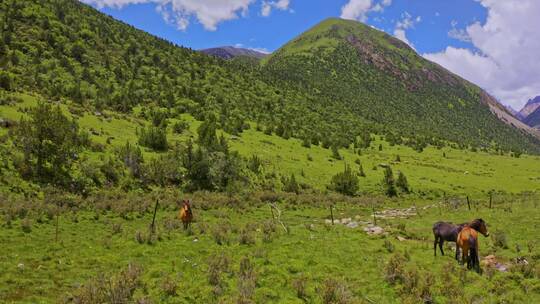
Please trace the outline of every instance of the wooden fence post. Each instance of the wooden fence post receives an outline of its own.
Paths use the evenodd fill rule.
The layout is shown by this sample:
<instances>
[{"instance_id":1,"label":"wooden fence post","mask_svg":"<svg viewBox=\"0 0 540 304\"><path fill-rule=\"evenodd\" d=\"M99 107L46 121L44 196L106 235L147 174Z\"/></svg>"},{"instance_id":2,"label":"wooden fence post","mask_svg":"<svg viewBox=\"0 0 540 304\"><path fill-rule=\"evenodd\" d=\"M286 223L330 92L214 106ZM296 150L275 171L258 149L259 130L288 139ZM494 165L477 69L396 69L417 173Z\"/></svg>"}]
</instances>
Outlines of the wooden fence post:
<instances>
[{"instance_id":1,"label":"wooden fence post","mask_svg":"<svg viewBox=\"0 0 540 304\"><path fill-rule=\"evenodd\" d=\"M155 219L157 211L158 205L159 200L157 198L156 201L153 217L153 218L151 226L151 232L154 233L155 231Z\"/></svg>"},{"instance_id":2,"label":"wooden fence post","mask_svg":"<svg viewBox=\"0 0 540 304\"><path fill-rule=\"evenodd\" d=\"M331 203L330 207L331 219L332 225L334 225L334 221L333 210L333 206Z\"/></svg>"},{"instance_id":3,"label":"wooden fence post","mask_svg":"<svg viewBox=\"0 0 540 304\"><path fill-rule=\"evenodd\" d=\"M58 241L59 227L59 217L60 213L58 212L56 216L56 221L55 238L55 243L59 242Z\"/></svg>"},{"instance_id":4,"label":"wooden fence post","mask_svg":"<svg viewBox=\"0 0 540 304\"><path fill-rule=\"evenodd\" d=\"M468 195L466 198L467 200L468 208L469 212L471 209L469 197Z\"/></svg>"},{"instance_id":5,"label":"wooden fence post","mask_svg":"<svg viewBox=\"0 0 540 304\"><path fill-rule=\"evenodd\" d=\"M491 190L489 193L489 209L492 209L492 197L493 193Z\"/></svg>"},{"instance_id":6,"label":"wooden fence post","mask_svg":"<svg viewBox=\"0 0 540 304\"><path fill-rule=\"evenodd\" d=\"M377 225L376 218L375 208L373 204L372 207L373 217L375 227Z\"/></svg>"}]
</instances>

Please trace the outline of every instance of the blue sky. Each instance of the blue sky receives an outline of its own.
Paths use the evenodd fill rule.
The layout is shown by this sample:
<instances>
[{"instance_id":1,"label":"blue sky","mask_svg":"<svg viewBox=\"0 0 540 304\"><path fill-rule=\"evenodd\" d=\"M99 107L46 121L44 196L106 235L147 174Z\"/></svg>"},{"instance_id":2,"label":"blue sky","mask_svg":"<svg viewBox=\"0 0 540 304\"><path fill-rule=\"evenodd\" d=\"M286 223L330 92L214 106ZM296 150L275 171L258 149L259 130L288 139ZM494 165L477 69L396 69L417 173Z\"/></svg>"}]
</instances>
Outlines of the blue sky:
<instances>
[{"instance_id":1,"label":"blue sky","mask_svg":"<svg viewBox=\"0 0 540 304\"><path fill-rule=\"evenodd\" d=\"M150 33L187 47L198 49L228 45L272 51L327 17L340 17L364 22L399 38L413 46L418 53L481 86L504 103L518 108L530 98L540 94L540 65L536 56L540 51L540 20L540 0L336 0L109 0L81 0L118 19Z\"/></svg>"}]
</instances>

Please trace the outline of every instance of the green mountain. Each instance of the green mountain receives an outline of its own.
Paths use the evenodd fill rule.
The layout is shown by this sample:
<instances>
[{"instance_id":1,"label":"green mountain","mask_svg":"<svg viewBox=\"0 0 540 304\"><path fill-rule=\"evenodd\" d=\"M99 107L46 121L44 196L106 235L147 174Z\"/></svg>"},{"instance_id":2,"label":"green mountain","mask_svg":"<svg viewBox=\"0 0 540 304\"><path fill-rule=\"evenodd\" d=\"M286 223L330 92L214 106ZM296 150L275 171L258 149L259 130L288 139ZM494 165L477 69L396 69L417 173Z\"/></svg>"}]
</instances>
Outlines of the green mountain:
<instances>
[{"instance_id":1,"label":"green mountain","mask_svg":"<svg viewBox=\"0 0 540 304\"><path fill-rule=\"evenodd\" d=\"M408 138L421 137L431 143L444 140L472 146L490 146L537 151L539 141L526 131L514 127L498 119L493 110L497 102L478 87L453 74L436 64L424 59L405 43L385 33L358 22L339 19L327 19L291 41L263 60L265 72L279 82L312 95L318 100L339 106L351 115L360 117L379 126L383 133L391 132Z\"/></svg>"}]
</instances>

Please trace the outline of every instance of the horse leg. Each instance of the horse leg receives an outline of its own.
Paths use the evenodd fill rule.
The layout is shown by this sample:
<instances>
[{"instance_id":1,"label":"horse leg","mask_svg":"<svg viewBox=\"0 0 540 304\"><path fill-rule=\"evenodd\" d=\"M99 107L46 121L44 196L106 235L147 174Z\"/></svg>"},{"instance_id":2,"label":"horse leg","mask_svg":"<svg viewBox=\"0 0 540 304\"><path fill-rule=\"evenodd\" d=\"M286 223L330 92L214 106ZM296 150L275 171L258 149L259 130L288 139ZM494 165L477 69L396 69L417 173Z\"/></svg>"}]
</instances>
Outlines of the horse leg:
<instances>
[{"instance_id":1,"label":"horse leg","mask_svg":"<svg viewBox=\"0 0 540 304\"><path fill-rule=\"evenodd\" d=\"M459 261L459 251L460 249L456 241L456 244L455 251L456 249L455 256L456 261Z\"/></svg>"},{"instance_id":2,"label":"horse leg","mask_svg":"<svg viewBox=\"0 0 540 304\"><path fill-rule=\"evenodd\" d=\"M439 246L441 253L441 255L444 256L443 246L444 242L444 240L445 239L441 238L440 237Z\"/></svg>"},{"instance_id":3,"label":"horse leg","mask_svg":"<svg viewBox=\"0 0 540 304\"><path fill-rule=\"evenodd\" d=\"M435 235L434 246L434 256L436 256L437 248L438 241L438 237L436 236Z\"/></svg>"}]
</instances>

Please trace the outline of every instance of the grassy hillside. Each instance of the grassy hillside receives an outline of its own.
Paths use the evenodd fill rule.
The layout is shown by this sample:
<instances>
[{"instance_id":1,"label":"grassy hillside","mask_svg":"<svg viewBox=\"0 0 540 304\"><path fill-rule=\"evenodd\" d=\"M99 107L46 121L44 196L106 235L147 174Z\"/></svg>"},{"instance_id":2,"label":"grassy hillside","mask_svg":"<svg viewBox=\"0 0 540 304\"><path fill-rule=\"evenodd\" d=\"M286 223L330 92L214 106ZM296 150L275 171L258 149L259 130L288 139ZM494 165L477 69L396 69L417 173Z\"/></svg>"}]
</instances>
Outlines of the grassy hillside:
<instances>
[{"instance_id":1,"label":"grassy hillside","mask_svg":"<svg viewBox=\"0 0 540 304\"><path fill-rule=\"evenodd\" d=\"M370 147L362 150L361 156L352 148L338 150L343 159L332 158L332 150L317 146L304 147L302 141L294 138L285 139L275 135L268 135L254 126L237 136L221 131L228 139L231 149L246 158L256 155L261 158L266 173L273 173L283 176L295 175L300 182L318 190L325 190L333 175L343 170L345 164L351 165L354 171L358 173L361 164L366 176L360 178L360 192L375 194L382 192L382 182L385 165L391 165L394 170L404 172L413 191L420 196L433 197L442 197L444 193L451 195L468 195L484 198L490 190L512 193L540 190L540 164L538 156L523 155L518 158L500 154L455 149L448 147L442 148L428 147L421 153L407 146L392 145L376 136ZM138 143L137 129L150 123L136 114L141 109L135 108L131 114L126 114L107 111L100 113L82 110L74 104L62 106L66 114L77 119L80 126L91 133L90 137L93 142L104 145L104 150L99 152L89 150L84 153L94 160L103 159L128 142ZM13 104L0 106L0 117L14 121L20 120L28 109L36 106L38 99L34 96L23 94L16 94L20 101ZM186 131L180 134L174 133L171 127L167 129L168 138L172 145L197 137L197 129L201 123L187 113L178 117L189 124ZM149 160L164 154L145 147L142 152ZM0 134L7 134L7 129L0 129ZM177 119L171 119L171 126Z\"/></svg>"},{"instance_id":2,"label":"grassy hillside","mask_svg":"<svg viewBox=\"0 0 540 304\"><path fill-rule=\"evenodd\" d=\"M339 19L327 19L291 41L264 60L264 71L281 82L319 97L318 102L340 105L347 111L376 124L387 133L394 133L407 138L420 138L421 142L437 144L440 140L448 140L466 146L512 149L538 151L538 140L500 121L481 100L481 89L420 56L410 47L396 38L358 22Z\"/></svg>"}]
</instances>

